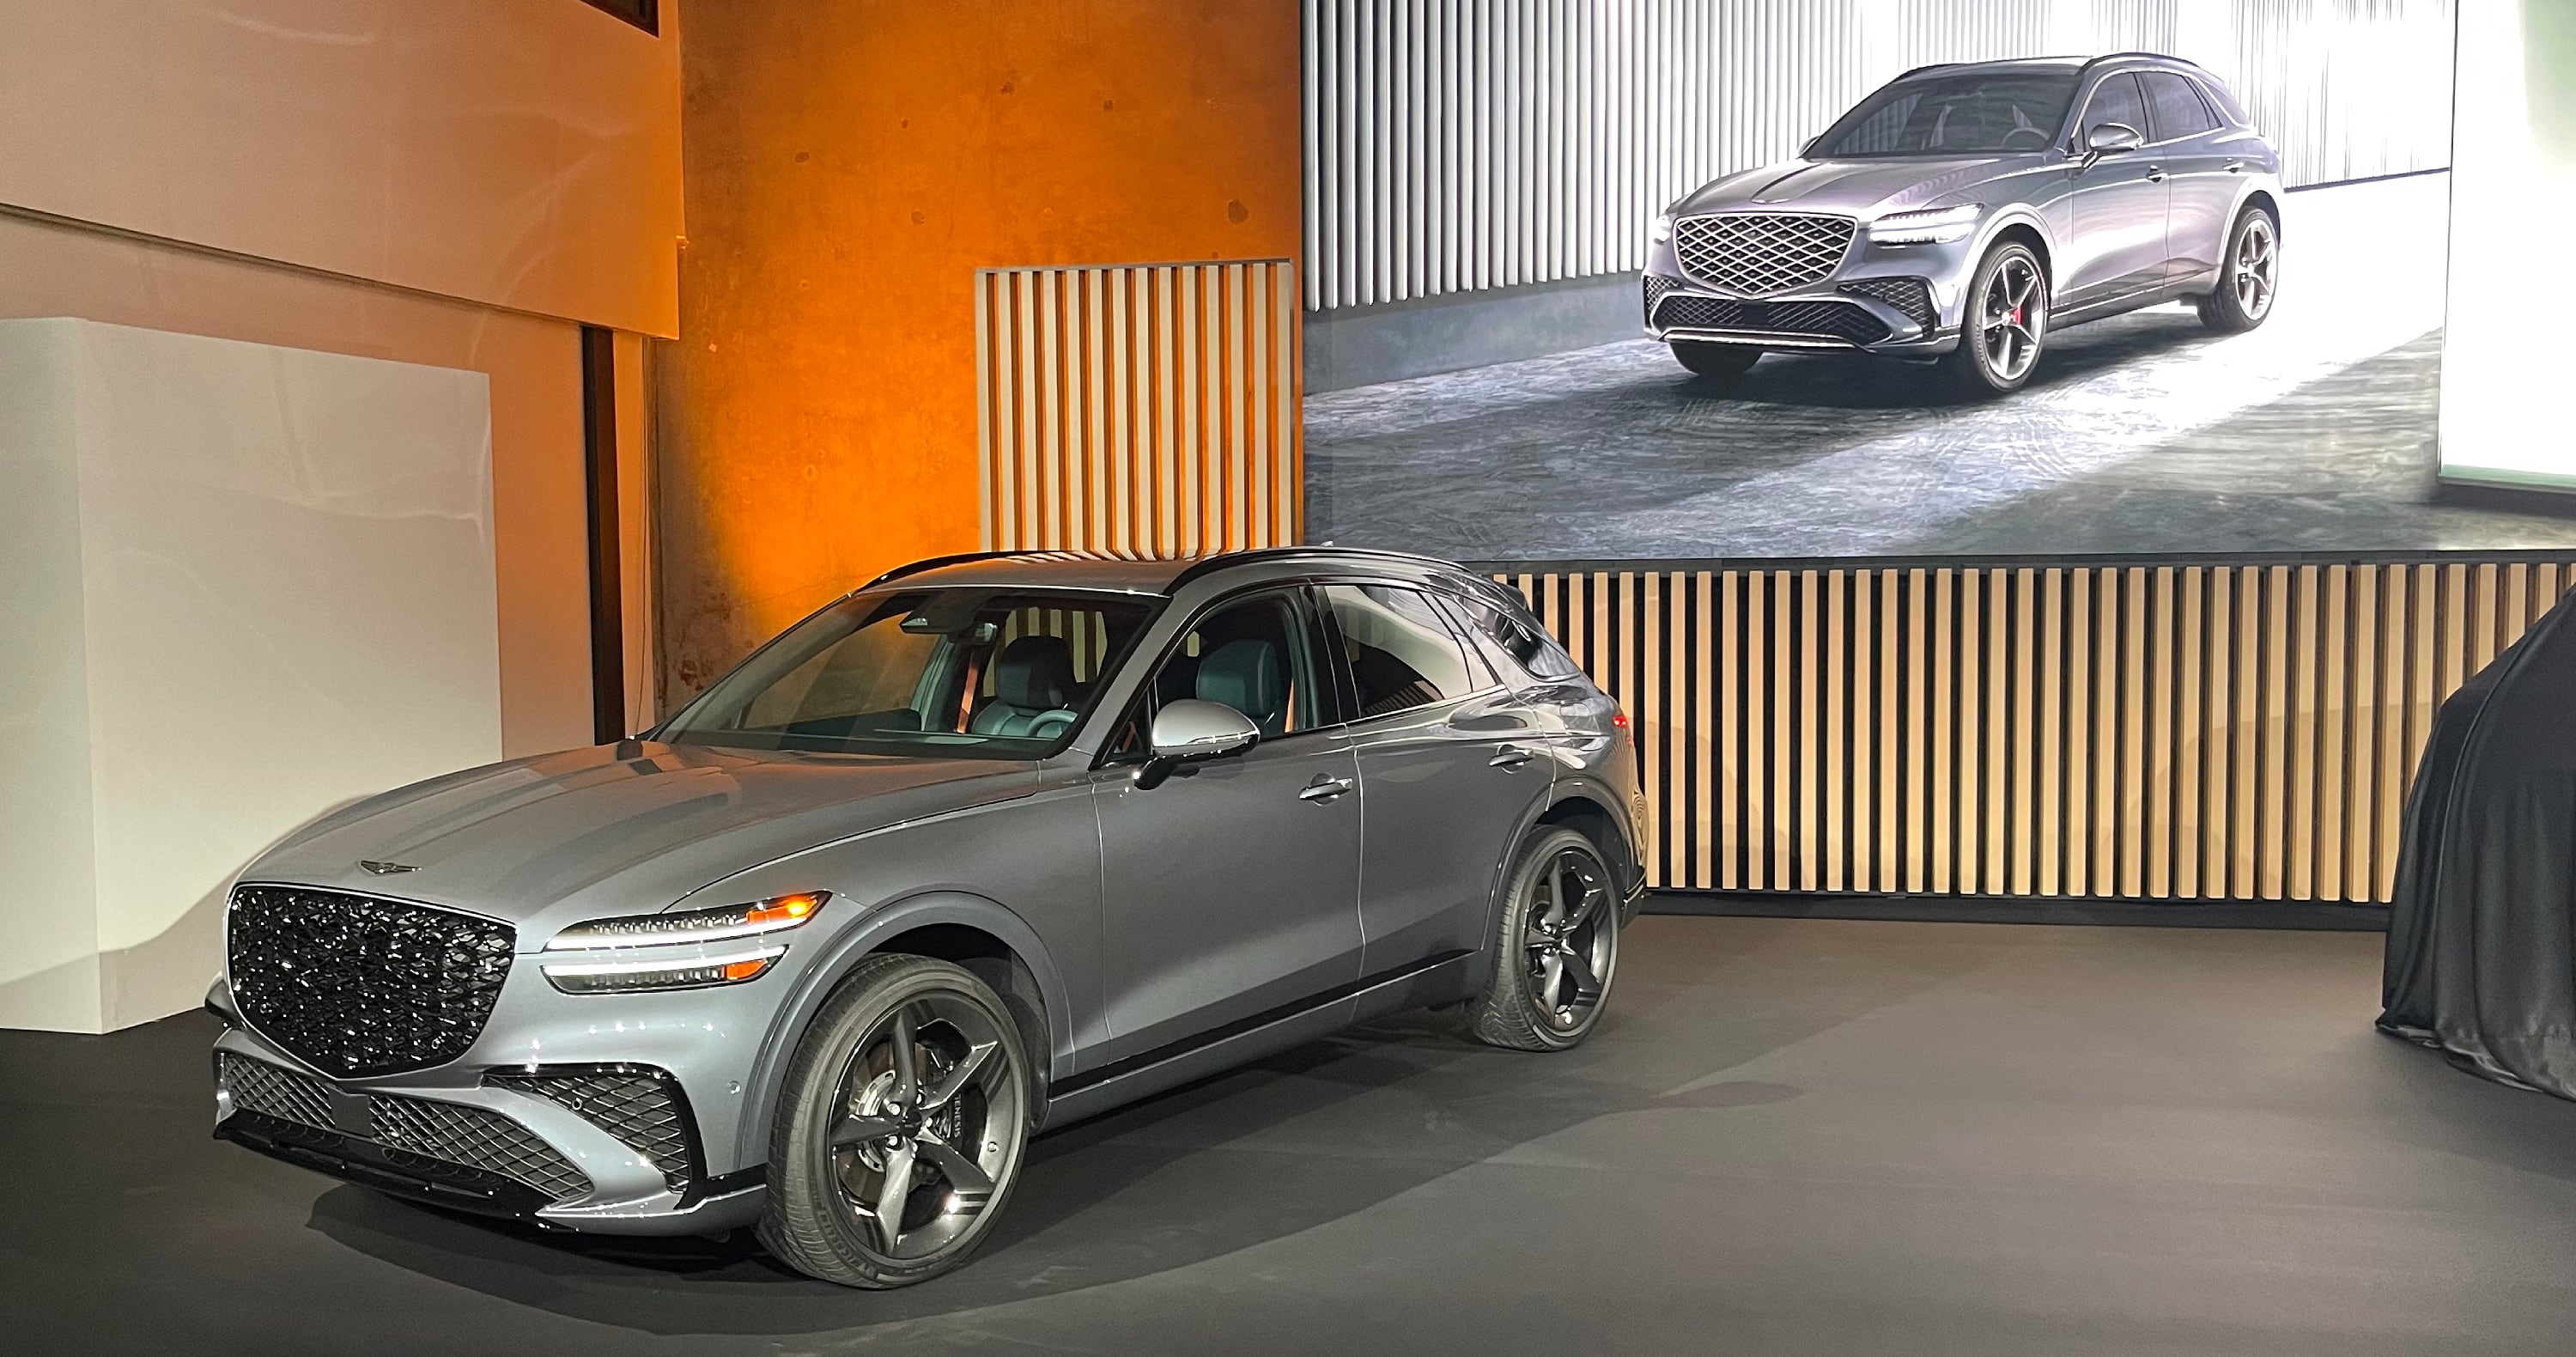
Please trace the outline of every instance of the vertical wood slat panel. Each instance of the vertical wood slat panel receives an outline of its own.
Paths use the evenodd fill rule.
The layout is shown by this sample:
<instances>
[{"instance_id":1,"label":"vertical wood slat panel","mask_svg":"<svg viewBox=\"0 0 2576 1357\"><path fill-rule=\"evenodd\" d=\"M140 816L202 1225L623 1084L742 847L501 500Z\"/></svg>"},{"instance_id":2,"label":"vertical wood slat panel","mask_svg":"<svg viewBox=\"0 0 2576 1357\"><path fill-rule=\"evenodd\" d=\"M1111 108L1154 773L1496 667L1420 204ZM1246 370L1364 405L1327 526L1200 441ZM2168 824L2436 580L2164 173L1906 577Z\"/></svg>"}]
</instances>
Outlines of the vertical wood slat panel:
<instances>
[{"instance_id":1,"label":"vertical wood slat panel","mask_svg":"<svg viewBox=\"0 0 2576 1357\"><path fill-rule=\"evenodd\" d=\"M979 270L975 277L980 524L985 549L1072 550L1142 556L1296 544L1302 537L1302 440L1299 404L1302 327L1294 265L1283 259L1186 264Z\"/></svg>"},{"instance_id":2,"label":"vertical wood slat panel","mask_svg":"<svg viewBox=\"0 0 2576 1357\"><path fill-rule=\"evenodd\" d=\"M2393 884L2404 799L2438 704L2576 585L2573 560L2499 563L1849 568L1581 569L1505 576L1572 656L1630 711L1657 838L1642 855L1658 888L2384 902Z\"/></svg>"}]
</instances>

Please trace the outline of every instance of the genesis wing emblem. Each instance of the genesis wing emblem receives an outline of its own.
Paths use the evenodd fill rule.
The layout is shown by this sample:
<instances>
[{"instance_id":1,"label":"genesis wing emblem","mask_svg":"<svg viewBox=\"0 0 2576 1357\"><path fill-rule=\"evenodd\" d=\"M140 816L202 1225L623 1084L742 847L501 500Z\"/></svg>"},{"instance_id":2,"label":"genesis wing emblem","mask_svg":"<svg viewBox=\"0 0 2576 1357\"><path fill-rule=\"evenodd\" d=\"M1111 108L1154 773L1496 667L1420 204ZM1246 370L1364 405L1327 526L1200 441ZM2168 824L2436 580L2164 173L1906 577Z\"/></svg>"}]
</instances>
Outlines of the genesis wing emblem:
<instances>
[{"instance_id":1,"label":"genesis wing emblem","mask_svg":"<svg viewBox=\"0 0 2576 1357\"><path fill-rule=\"evenodd\" d=\"M419 869L415 866L391 861L369 860L360 860L358 865L367 872L378 875L388 875L412 872Z\"/></svg>"}]
</instances>

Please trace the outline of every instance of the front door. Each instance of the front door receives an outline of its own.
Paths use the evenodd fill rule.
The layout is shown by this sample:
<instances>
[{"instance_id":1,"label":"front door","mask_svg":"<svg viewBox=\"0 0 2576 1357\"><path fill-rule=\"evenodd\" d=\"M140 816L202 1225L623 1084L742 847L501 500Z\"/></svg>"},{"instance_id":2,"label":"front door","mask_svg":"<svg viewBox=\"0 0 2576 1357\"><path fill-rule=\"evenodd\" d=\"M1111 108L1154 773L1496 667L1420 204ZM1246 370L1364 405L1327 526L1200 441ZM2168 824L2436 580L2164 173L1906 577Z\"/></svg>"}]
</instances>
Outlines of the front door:
<instances>
[{"instance_id":1,"label":"front door","mask_svg":"<svg viewBox=\"0 0 2576 1357\"><path fill-rule=\"evenodd\" d=\"M1495 887L1521 823L1547 793L1552 766L1539 743L1541 734L1480 656L1466 648L1430 595L1401 585L1329 584L1321 592L1342 674L1365 799L1360 904L1365 976L1378 977L1487 944Z\"/></svg>"},{"instance_id":2,"label":"front door","mask_svg":"<svg viewBox=\"0 0 2576 1357\"><path fill-rule=\"evenodd\" d=\"M2168 256L2166 239L2170 170L2149 146L2121 153L2094 155L2084 150L2087 135L2096 127L2116 124L2151 138L2150 121L2136 75L2123 71L2107 76L2096 86L2075 129L2069 193L2069 227L2055 247L2053 287L2056 309L2061 313L2142 293L2160 286L2166 277Z\"/></svg>"},{"instance_id":3,"label":"front door","mask_svg":"<svg viewBox=\"0 0 2576 1357\"><path fill-rule=\"evenodd\" d=\"M1361 940L1357 911L1362 815L1356 756L1344 732L1327 728L1311 609L1301 590L1274 590L1220 604L1196 623L1160 664L1120 733L1094 791L1102 841L1108 1061L1150 1053L1348 986L1359 976ZM1245 753L1191 765L1149 789L1134 779L1155 709L1176 697L1222 702L1251 718L1263 737Z\"/></svg>"}]
</instances>

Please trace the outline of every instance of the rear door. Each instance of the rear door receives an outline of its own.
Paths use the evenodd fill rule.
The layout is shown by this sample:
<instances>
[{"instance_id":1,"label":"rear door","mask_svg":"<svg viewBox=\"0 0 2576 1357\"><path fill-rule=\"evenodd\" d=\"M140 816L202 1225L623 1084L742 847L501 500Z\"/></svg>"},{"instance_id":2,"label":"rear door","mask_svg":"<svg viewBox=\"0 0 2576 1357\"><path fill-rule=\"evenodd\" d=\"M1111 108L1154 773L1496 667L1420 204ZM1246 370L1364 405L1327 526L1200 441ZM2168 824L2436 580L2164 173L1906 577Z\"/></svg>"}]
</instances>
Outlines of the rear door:
<instances>
[{"instance_id":1,"label":"rear door","mask_svg":"<svg viewBox=\"0 0 2576 1357\"><path fill-rule=\"evenodd\" d=\"M1364 976L1375 977L1484 946L1493 892L1521 821L1547 794L1552 764L1538 743L1544 737L1480 653L1466 645L1434 595L1407 585L1328 583L1319 590L1341 681L1364 795L1360 895Z\"/></svg>"},{"instance_id":2,"label":"rear door","mask_svg":"<svg viewBox=\"0 0 2576 1357\"><path fill-rule=\"evenodd\" d=\"M2184 283L2210 274L2217 270L2246 160L2231 153L2227 129L2191 79L2171 71L2146 71L2138 75L2146 96L2156 144L2150 148L2171 173L2167 233L2167 283Z\"/></svg>"}]
</instances>

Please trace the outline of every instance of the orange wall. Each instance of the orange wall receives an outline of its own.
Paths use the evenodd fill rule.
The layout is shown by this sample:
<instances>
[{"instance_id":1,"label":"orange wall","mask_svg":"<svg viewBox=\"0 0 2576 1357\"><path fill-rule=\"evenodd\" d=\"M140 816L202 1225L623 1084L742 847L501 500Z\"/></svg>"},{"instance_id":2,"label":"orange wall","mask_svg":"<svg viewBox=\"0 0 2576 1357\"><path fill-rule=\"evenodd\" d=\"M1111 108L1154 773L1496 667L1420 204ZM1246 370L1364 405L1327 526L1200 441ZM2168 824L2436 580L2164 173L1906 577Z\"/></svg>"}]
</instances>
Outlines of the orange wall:
<instances>
[{"instance_id":1,"label":"orange wall","mask_svg":"<svg viewBox=\"0 0 2576 1357\"><path fill-rule=\"evenodd\" d=\"M979 544L973 271L980 267L1296 257L1300 238L1300 12L1295 0L994 0L965 5L873 0L745 3L693 6L682 61L686 244L681 257L681 338L660 351L656 369L665 681L672 700L694 692L767 635L889 565Z\"/></svg>"}]
</instances>

